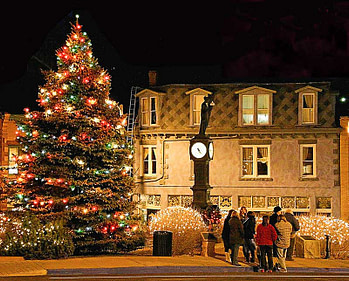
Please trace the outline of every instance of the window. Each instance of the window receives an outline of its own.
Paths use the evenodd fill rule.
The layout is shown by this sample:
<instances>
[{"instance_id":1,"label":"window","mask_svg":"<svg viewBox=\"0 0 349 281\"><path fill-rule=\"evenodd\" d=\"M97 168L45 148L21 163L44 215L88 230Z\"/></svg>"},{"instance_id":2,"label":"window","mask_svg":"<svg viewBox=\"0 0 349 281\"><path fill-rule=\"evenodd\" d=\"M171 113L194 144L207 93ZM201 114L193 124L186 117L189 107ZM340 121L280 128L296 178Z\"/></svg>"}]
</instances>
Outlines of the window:
<instances>
[{"instance_id":1,"label":"window","mask_svg":"<svg viewBox=\"0 0 349 281\"><path fill-rule=\"evenodd\" d=\"M157 124L156 109L156 98L154 97L150 97L150 102L151 106L150 111L150 124L153 125Z\"/></svg>"},{"instance_id":2,"label":"window","mask_svg":"<svg viewBox=\"0 0 349 281\"><path fill-rule=\"evenodd\" d=\"M141 105L142 125L149 125L149 109L148 98L142 98L141 101Z\"/></svg>"},{"instance_id":3,"label":"window","mask_svg":"<svg viewBox=\"0 0 349 281\"><path fill-rule=\"evenodd\" d=\"M314 117L315 110L315 106L314 102L315 98L315 94L311 93L304 93L302 96L302 123L304 124L315 123L315 115Z\"/></svg>"},{"instance_id":4,"label":"window","mask_svg":"<svg viewBox=\"0 0 349 281\"><path fill-rule=\"evenodd\" d=\"M156 97L148 97L146 98L142 98L141 101L141 122L142 126L156 125L157 123L157 102Z\"/></svg>"},{"instance_id":5,"label":"window","mask_svg":"<svg viewBox=\"0 0 349 281\"><path fill-rule=\"evenodd\" d=\"M299 94L298 113L298 121L299 125L312 125L317 124L318 114L318 93L323 91L322 90L322 89L311 86L306 86L294 91Z\"/></svg>"},{"instance_id":6,"label":"window","mask_svg":"<svg viewBox=\"0 0 349 281\"><path fill-rule=\"evenodd\" d=\"M252 95L243 95L242 109L243 119L243 124L246 125L253 125L254 123L254 96Z\"/></svg>"},{"instance_id":7,"label":"window","mask_svg":"<svg viewBox=\"0 0 349 281\"><path fill-rule=\"evenodd\" d=\"M301 176L304 177L315 177L316 175L316 144L302 144L304 145L300 145L300 149L301 169Z\"/></svg>"},{"instance_id":8,"label":"window","mask_svg":"<svg viewBox=\"0 0 349 281\"><path fill-rule=\"evenodd\" d=\"M8 160L9 171L8 169L9 174L18 174L17 164L16 163L16 159L19 155L19 148L16 146L10 146L8 147L9 153Z\"/></svg>"},{"instance_id":9,"label":"window","mask_svg":"<svg viewBox=\"0 0 349 281\"><path fill-rule=\"evenodd\" d=\"M277 92L276 91L256 86L254 86L234 92L239 95L239 123L241 126L256 125L271 125L272 121L272 94Z\"/></svg>"},{"instance_id":10,"label":"window","mask_svg":"<svg viewBox=\"0 0 349 281\"><path fill-rule=\"evenodd\" d=\"M193 125L200 125L201 119L201 106L204 101L204 99L205 95L199 94L195 95L194 94L192 98L193 100L193 104L192 102L193 108Z\"/></svg>"},{"instance_id":11,"label":"window","mask_svg":"<svg viewBox=\"0 0 349 281\"><path fill-rule=\"evenodd\" d=\"M143 149L143 175L146 176L156 176L157 169L156 152L156 147L154 146L144 146Z\"/></svg>"},{"instance_id":12,"label":"window","mask_svg":"<svg viewBox=\"0 0 349 281\"><path fill-rule=\"evenodd\" d=\"M184 94L189 95L190 99L190 118L189 125L192 126L199 126L201 121L201 106L204 101L204 97L207 96L212 93L206 90L200 88L196 88L187 92Z\"/></svg>"},{"instance_id":13,"label":"window","mask_svg":"<svg viewBox=\"0 0 349 281\"><path fill-rule=\"evenodd\" d=\"M242 146L242 177L270 177L270 163L269 146L263 145L257 146Z\"/></svg>"},{"instance_id":14,"label":"window","mask_svg":"<svg viewBox=\"0 0 349 281\"><path fill-rule=\"evenodd\" d=\"M270 107L269 105L270 95L262 94L257 95L242 95L242 125L268 125L270 117Z\"/></svg>"}]
</instances>

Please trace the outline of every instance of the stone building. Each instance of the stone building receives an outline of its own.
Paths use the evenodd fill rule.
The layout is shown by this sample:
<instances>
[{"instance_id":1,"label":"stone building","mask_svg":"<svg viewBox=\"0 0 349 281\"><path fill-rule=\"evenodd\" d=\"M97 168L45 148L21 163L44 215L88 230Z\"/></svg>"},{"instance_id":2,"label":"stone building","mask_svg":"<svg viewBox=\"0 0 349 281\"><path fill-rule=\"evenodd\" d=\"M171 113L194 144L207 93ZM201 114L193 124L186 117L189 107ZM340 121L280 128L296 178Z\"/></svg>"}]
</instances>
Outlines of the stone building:
<instances>
[{"instance_id":1,"label":"stone building","mask_svg":"<svg viewBox=\"0 0 349 281\"><path fill-rule=\"evenodd\" d=\"M340 118L340 124L343 129L340 134L340 173L341 179L340 177L341 185L341 218L349 222L349 116L344 116Z\"/></svg>"},{"instance_id":2,"label":"stone building","mask_svg":"<svg viewBox=\"0 0 349 281\"><path fill-rule=\"evenodd\" d=\"M256 83L202 84L174 84L159 86L153 85L136 93L139 103L137 125L134 130L135 159L134 172L142 209L148 214L169 206L190 206L192 201L192 187L194 183L193 164L189 156L189 140L199 132L200 110L204 96L214 94L214 104L207 133L214 141L214 156L210 164L211 202L224 210L245 206L250 210L261 212L272 211L276 204L284 208L290 208L297 214L323 214L341 217L340 154L340 129L335 122L335 105L337 92L331 88L331 82L311 82L307 83Z\"/></svg>"}]
</instances>

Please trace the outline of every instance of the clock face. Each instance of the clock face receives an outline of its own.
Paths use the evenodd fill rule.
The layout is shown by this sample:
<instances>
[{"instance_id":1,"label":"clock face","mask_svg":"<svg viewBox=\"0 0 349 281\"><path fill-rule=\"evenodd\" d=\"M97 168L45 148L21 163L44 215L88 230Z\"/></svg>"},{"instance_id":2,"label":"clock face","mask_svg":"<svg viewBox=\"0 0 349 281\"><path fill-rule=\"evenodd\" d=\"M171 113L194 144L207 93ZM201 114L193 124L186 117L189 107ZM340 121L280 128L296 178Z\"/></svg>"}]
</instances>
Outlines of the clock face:
<instances>
[{"instance_id":1,"label":"clock face","mask_svg":"<svg viewBox=\"0 0 349 281\"><path fill-rule=\"evenodd\" d=\"M208 149L209 157L212 161L213 158L213 151L214 151L213 147L213 143L211 142L210 141Z\"/></svg>"},{"instance_id":2,"label":"clock face","mask_svg":"<svg viewBox=\"0 0 349 281\"><path fill-rule=\"evenodd\" d=\"M200 142L197 142L192 145L191 150L192 155L196 158L201 158L205 156L207 151L206 145Z\"/></svg>"}]
</instances>

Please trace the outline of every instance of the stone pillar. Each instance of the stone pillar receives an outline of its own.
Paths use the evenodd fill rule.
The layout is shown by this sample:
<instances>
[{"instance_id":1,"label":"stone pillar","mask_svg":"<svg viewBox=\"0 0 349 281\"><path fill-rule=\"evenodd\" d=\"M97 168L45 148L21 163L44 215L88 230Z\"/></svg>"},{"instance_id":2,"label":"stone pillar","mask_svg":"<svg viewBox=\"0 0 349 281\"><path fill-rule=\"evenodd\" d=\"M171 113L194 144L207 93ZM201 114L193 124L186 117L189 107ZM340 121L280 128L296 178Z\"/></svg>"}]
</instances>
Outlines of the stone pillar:
<instances>
[{"instance_id":1,"label":"stone pillar","mask_svg":"<svg viewBox=\"0 0 349 281\"><path fill-rule=\"evenodd\" d=\"M349 221L349 117L345 116L340 118L340 124L343 129L340 134L340 169L341 201L341 219Z\"/></svg>"}]
</instances>

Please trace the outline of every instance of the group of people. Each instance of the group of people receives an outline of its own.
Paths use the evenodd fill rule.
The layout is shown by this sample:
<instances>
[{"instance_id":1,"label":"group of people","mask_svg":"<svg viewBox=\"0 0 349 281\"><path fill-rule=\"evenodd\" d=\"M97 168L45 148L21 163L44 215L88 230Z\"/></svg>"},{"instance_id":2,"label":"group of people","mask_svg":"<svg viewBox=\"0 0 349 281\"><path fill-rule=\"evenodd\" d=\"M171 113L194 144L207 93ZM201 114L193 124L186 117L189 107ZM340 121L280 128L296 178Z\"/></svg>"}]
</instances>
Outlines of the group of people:
<instances>
[{"instance_id":1,"label":"group of people","mask_svg":"<svg viewBox=\"0 0 349 281\"><path fill-rule=\"evenodd\" d=\"M256 226L255 212L251 211L247 211L247 207L241 207L239 213L235 210L230 210L224 222L222 233L222 237L225 250L226 261L231 263L236 266L241 266L237 259L240 246L243 245L243 253L247 263L255 263L256 251L259 262L260 271L265 272L270 272L274 270L278 270L282 272L287 272L286 264L286 260L294 260L292 259L294 249L296 232L300 229L299 222L294 216L291 210L287 209L283 215L282 210L279 206L275 206L272 216L263 215L262 219L262 223ZM274 265L273 257L277 257L277 261Z\"/></svg>"}]
</instances>

